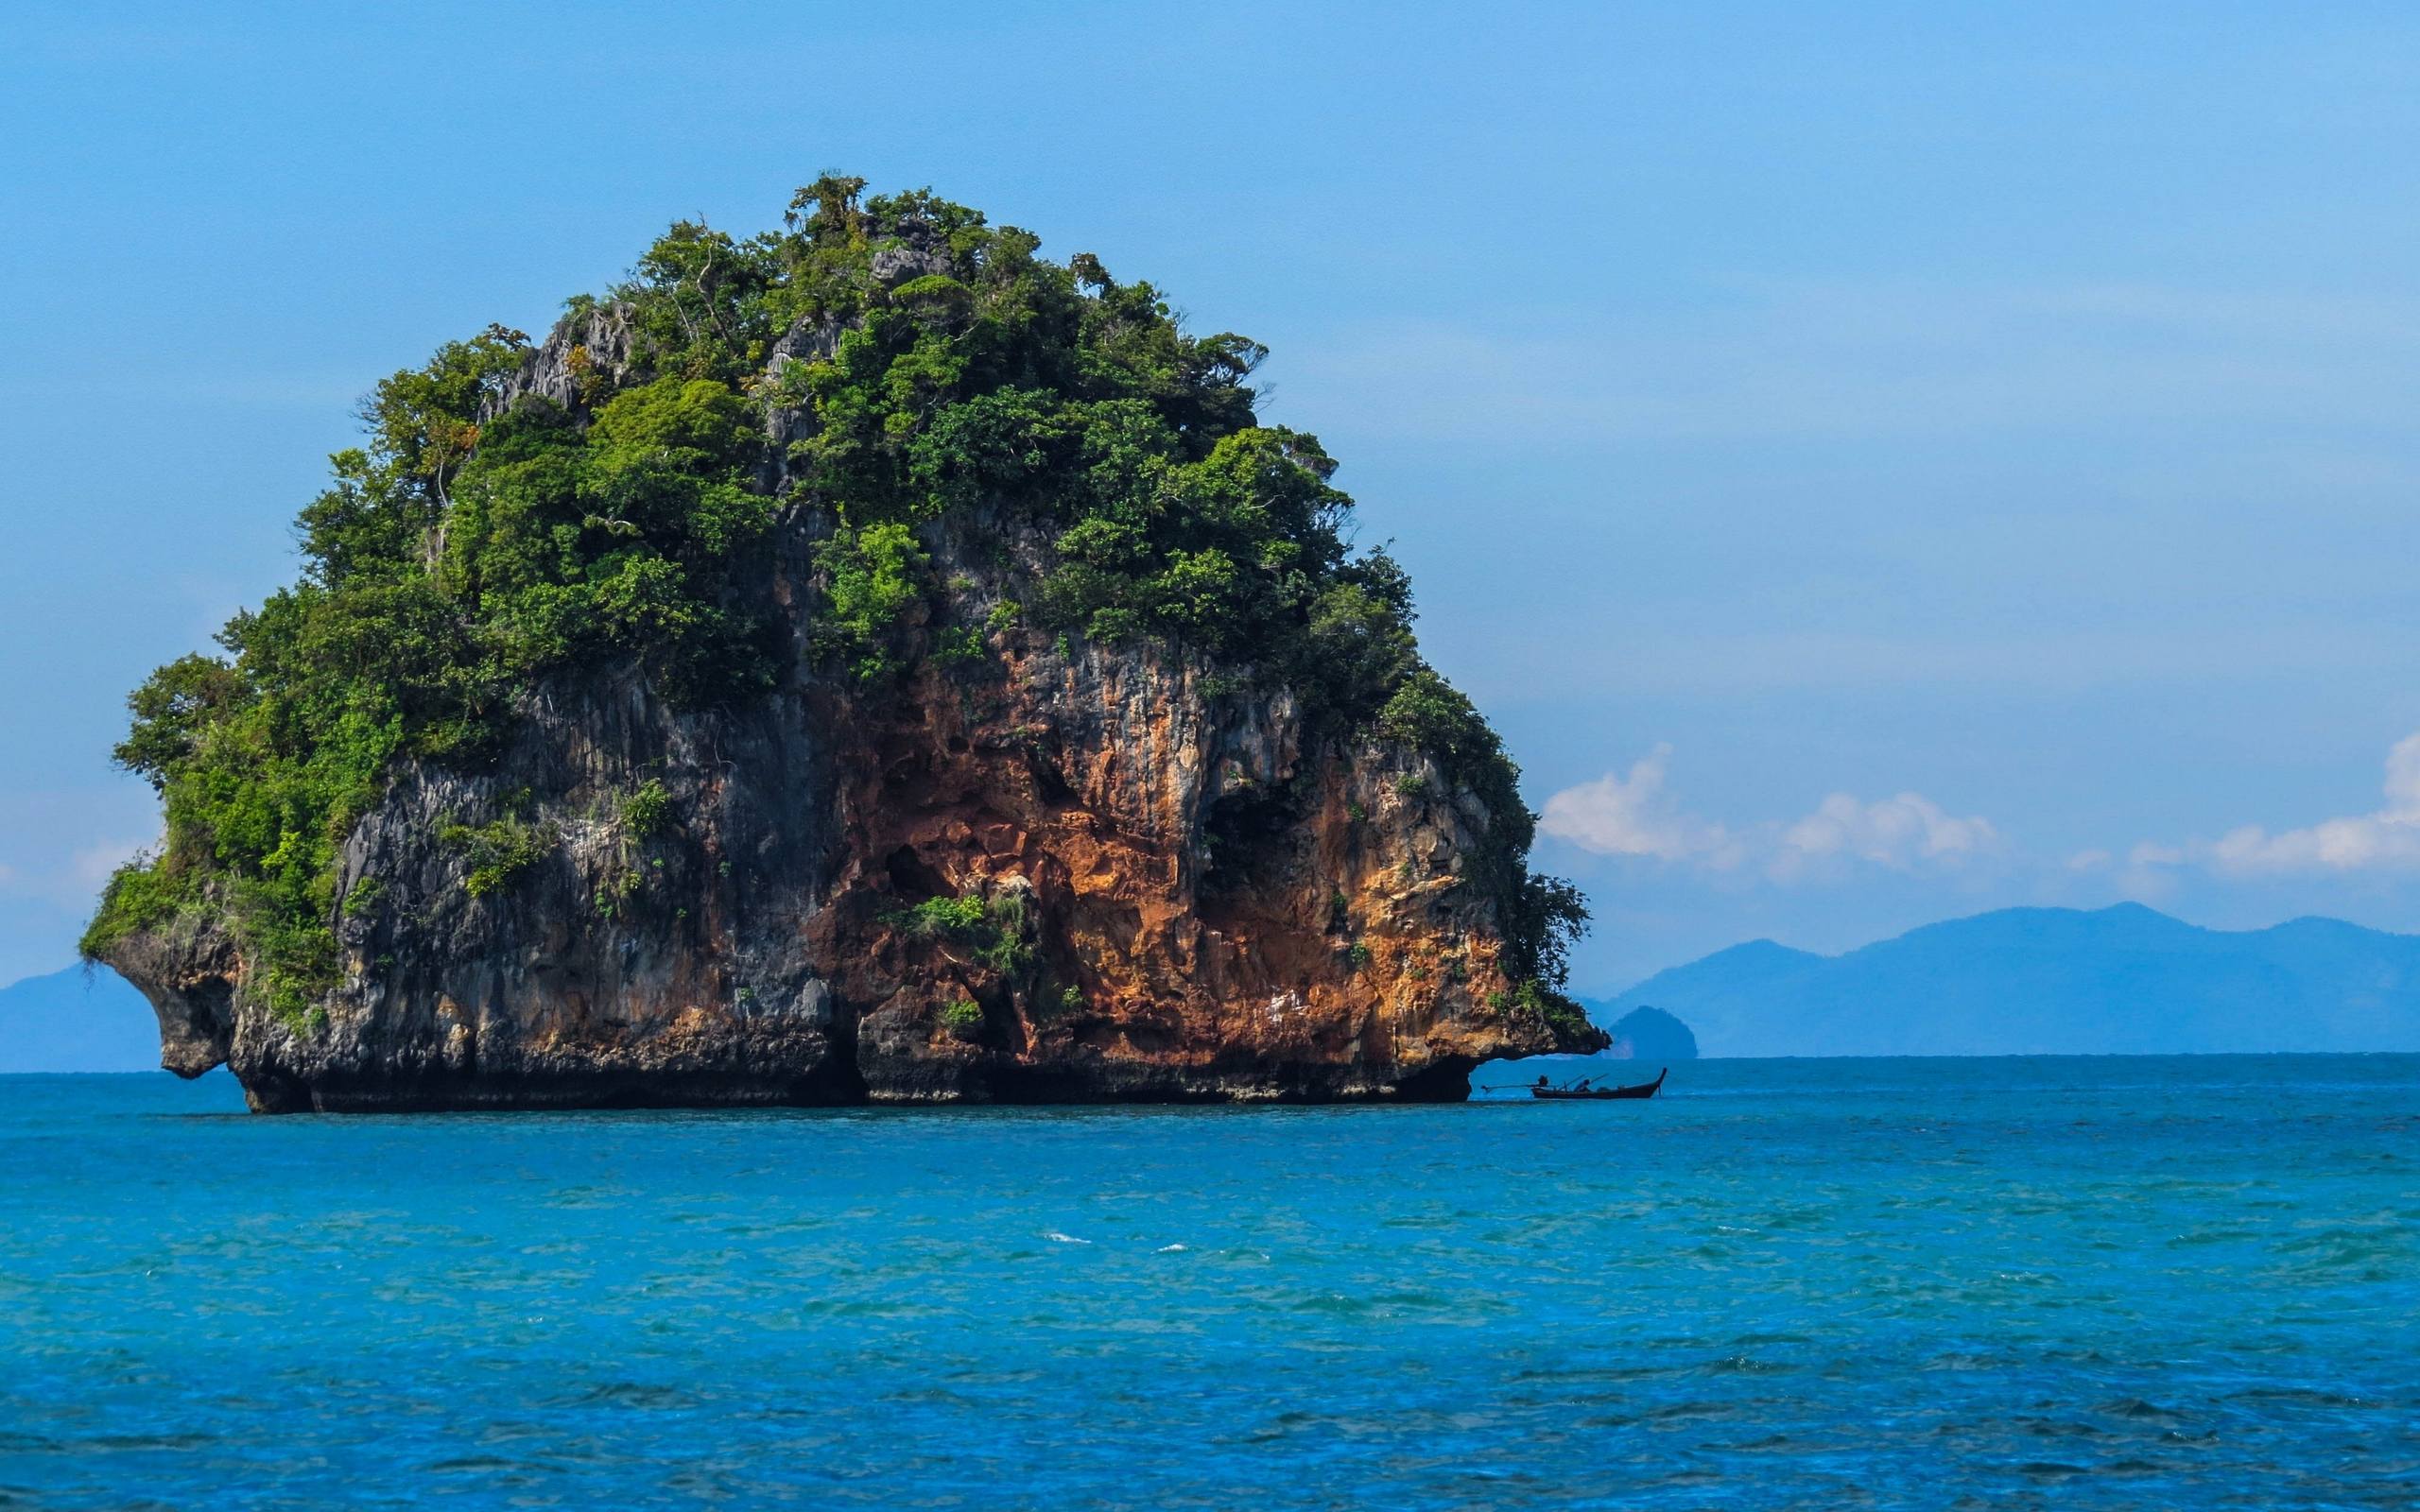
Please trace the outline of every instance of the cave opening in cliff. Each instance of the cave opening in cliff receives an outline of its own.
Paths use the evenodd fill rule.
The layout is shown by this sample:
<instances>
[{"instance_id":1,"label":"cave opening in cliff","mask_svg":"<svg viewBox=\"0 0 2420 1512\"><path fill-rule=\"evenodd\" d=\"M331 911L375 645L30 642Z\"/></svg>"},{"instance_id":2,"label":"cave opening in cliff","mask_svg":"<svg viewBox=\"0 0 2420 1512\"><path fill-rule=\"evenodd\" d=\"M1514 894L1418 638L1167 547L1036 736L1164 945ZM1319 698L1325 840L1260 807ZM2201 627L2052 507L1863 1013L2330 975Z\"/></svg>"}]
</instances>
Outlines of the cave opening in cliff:
<instances>
[{"instance_id":1,"label":"cave opening in cliff","mask_svg":"<svg viewBox=\"0 0 2420 1512\"><path fill-rule=\"evenodd\" d=\"M886 871L896 893L911 904L941 897L953 895L954 891L942 874L924 861L912 846L903 844L892 850L886 859Z\"/></svg>"},{"instance_id":2,"label":"cave opening in cliff","mask_svg":"<svg viewBox=\"0 0 2420 1512\"><path fill-rule=\"evenodd\" d=\"M1209 864L1201 882L1205 894L1232 894L1256 882L1268 857L1288 849L1276 841L1301 825L1300 807L1285 788L1254 788L1226 793L1208 810L1202 829L1209 845Z\"/></svg>"},{"instance_id":3,"label":"cave opening in cliff","mask_svg":"<svg viewBox=\"0 0 2420 1512\"><path fill-rule=\"evenodd\" d=\"M1028 753L1028 765L1038 795L1045 803L1053 807L1067 805L1075 801L1077 796L1074 788L1057 765L1038 753Z\"/></svg>"}]
</instances>

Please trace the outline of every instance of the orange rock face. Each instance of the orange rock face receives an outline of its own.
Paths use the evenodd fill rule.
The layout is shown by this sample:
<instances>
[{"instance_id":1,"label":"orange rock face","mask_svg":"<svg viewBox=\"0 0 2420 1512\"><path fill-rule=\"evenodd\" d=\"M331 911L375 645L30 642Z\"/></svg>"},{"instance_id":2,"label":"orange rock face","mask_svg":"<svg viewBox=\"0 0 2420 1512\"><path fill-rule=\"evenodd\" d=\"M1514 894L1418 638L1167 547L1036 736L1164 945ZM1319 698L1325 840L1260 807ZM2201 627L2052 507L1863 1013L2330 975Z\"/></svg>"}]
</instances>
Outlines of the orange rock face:
<instances>
[{"instance_id":1,"label":"orange rock face","mask_svg":"<svg viewBox=\"0 0 2420 1512\"><path fill-rule=\"evenodd\" d=\"M1065 661L1016 631L1003 636L999 677L964 689L929 676L900 717L882 724L840 796L847 855L838 904L819 918L819 938L841 997L865 1005L859 1059L874 1097L935 1092L1239 1097L1438 1095L1478 1058L1554 1047L1543 1024L1515 1022L1486 913L1460 885L1471 819L1451 803L1417 796L1441 785L1433 769L1401 764L1380 749L1304 748L1289 704L1201 696L1196 677L1149 655ZM1015 919L1030 952L1007 967L966 941L903 927L903 910L935 896L981 899ZM979 1034L941 1027L959 1002L982 1009Z\"/></svg>"}]
</instances>

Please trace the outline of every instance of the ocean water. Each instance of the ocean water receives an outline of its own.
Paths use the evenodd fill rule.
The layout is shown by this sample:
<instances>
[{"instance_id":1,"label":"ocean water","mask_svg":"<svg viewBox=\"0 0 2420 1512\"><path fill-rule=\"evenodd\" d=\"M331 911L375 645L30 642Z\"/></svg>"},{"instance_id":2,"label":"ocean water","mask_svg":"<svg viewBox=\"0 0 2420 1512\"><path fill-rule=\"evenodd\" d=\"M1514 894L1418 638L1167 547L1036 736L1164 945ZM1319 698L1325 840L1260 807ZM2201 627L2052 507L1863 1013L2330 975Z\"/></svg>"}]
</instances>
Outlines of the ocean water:
<instances>
[{"instance_id":1,"label":"ocean water","mask_svg":"<svg viewBox=\"0 0 2420 1512\"><path fill-rule=\"evenodd\" d=\"M243 1115L231 1084L152 1077L0 1077L0 1505L45 1507L2412 1507L2420 1493L2420 1057L1737 1062L1681 1065L1656 1103L1306 1109L862 1110L262 1119Z\"/></svg>"}]
</instances>

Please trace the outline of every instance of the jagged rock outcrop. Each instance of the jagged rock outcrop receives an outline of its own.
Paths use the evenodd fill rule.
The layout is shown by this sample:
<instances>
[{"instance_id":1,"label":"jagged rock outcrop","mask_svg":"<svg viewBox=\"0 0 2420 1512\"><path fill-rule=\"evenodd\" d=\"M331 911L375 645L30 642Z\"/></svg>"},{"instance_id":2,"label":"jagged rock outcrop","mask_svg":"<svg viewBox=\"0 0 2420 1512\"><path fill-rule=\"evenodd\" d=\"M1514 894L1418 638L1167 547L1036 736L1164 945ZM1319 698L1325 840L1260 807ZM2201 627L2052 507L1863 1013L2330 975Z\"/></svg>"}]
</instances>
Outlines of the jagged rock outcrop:
<instances>
[{"instance_id":1,"label":"jagged rock outcrop","mask_svg":"<svg viewBox=\"0 0 2420 1512\"><path fill-rule=\"evenodd\" d=\"M1575 928L1579 904L1525 871L1530 828L1493 735L1410 649L1408 587L1390 560L1347 564L1317 441L1254 426L1242 382L1258 352L1236 336L1185 337L1147 285L1121 289L1093 259L1040 265L1031 239L924 195L857 206L853 180L803 190L792 233L745 244L683 225L649 253L648 279L574 309L538 346L502 326L380 387L372 441L302 522L318 586L244 623L235 664L185 658L138 692L123 761L168 797L168 846L115 878L85 942L155 1005L167 1067L188 1076L226 1062L259 1110L949 1101L1460 1098L1479 1061L1606 1042L1560 995L1548 919ZM1386 738L1378 710L1398 694L1430 736ZM285 785L273 803L242 801L265 773Z\"/></svg>"}]
</instances>

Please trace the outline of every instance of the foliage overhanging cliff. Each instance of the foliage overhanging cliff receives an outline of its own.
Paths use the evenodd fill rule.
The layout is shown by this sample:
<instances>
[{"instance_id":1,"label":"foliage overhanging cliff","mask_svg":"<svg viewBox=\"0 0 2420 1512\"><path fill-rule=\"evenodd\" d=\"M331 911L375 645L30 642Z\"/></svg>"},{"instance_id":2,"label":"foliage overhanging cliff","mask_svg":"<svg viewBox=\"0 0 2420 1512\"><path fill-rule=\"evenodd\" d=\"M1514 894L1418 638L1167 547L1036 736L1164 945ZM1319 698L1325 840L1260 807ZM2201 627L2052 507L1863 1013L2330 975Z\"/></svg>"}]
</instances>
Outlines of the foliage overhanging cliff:
<instances>
[{"instance_id":1,"label":"foliage overhanging cliff","mask_svg":"<svg viewBox=\"0 0 2420 1512\"><path fill-rule=\"evenodd\" d=\"M189 1018L222 1057L251 1012L263 1068L372 1058L425 953L492 954L541 925L541 904L510 905L551 864L612 935L653 908L664 952L706 951L649 990L721 1000L772 895L711 900L745 838L730 786L687 752L756 730L843 731L789 801L836 816L794 841L823 859L789 865L786 928L836 905L854 923L819 946L896 955L890 973L859 992L956 997L921 1007L945 1055L1030 1055L1046 1008L1149 995L1148 980L1095 957L1142 950L1117 927L1096 939L1040 893L1041 865L958 865L920 830L879 856L834 857L872 841L874 813L910 800L901 771L965 767L924 804L1013 820L1022 847L1071 804L1171 862L1184 914L1202 888L1322 895L1316 921L1256 913L1236 939L1322 935L1337 962L1286 969L1332 988L1369 965L1341 881L1396 851L1392 909L1451 893L1454 921L1393 927L1410 954L1471 980L1463 934L1485 934L1488 989L1448 1013L1543 1025L1496 1033L1496 1050L1592 1043L1585 1019L1558 990L1584 913L1574 888L1528 868L1532 823L1496 735L1417 654L1408 577L1384 551L1352 552L1332 462L1312 436L1256 423L1248 379L1266 352L1240 335L1188 335L1151 285L1119 283L1092 256L1046 261L1034 237L923 192L861 200L862 181L828 176L798 194L784 230L746 240L679 223L607 298L577 298L543 344L497 326L384 382L363 407L369 444L335 456L333 484L300 515L303 578L227 625L221 657L185 656L138 688L118 760L162 793L165 842L111 881L82 948L126 966L164 1014ZM1069 775L1102 751L1113 767L1143 761L1132 722L1093 730L1106 698L1194 739L1192 763L1226 764L1152 799ZM1318 813L1368 827L1372 764L1389 773L1371 801L1446 835L1432 883L1403 845L1305 844ZM596 758L604 689L627 686L649 732ZM561 941L510 947L527 970L560 970ZM468 908L487 933L429 934L436 912ZM428 977L419 996L460 1010L455 977ZM1183 1058L1183 1029L1146 1047ZM1062 715L1088 708L1084 747Z\"/></svg>"}]
</instances>

